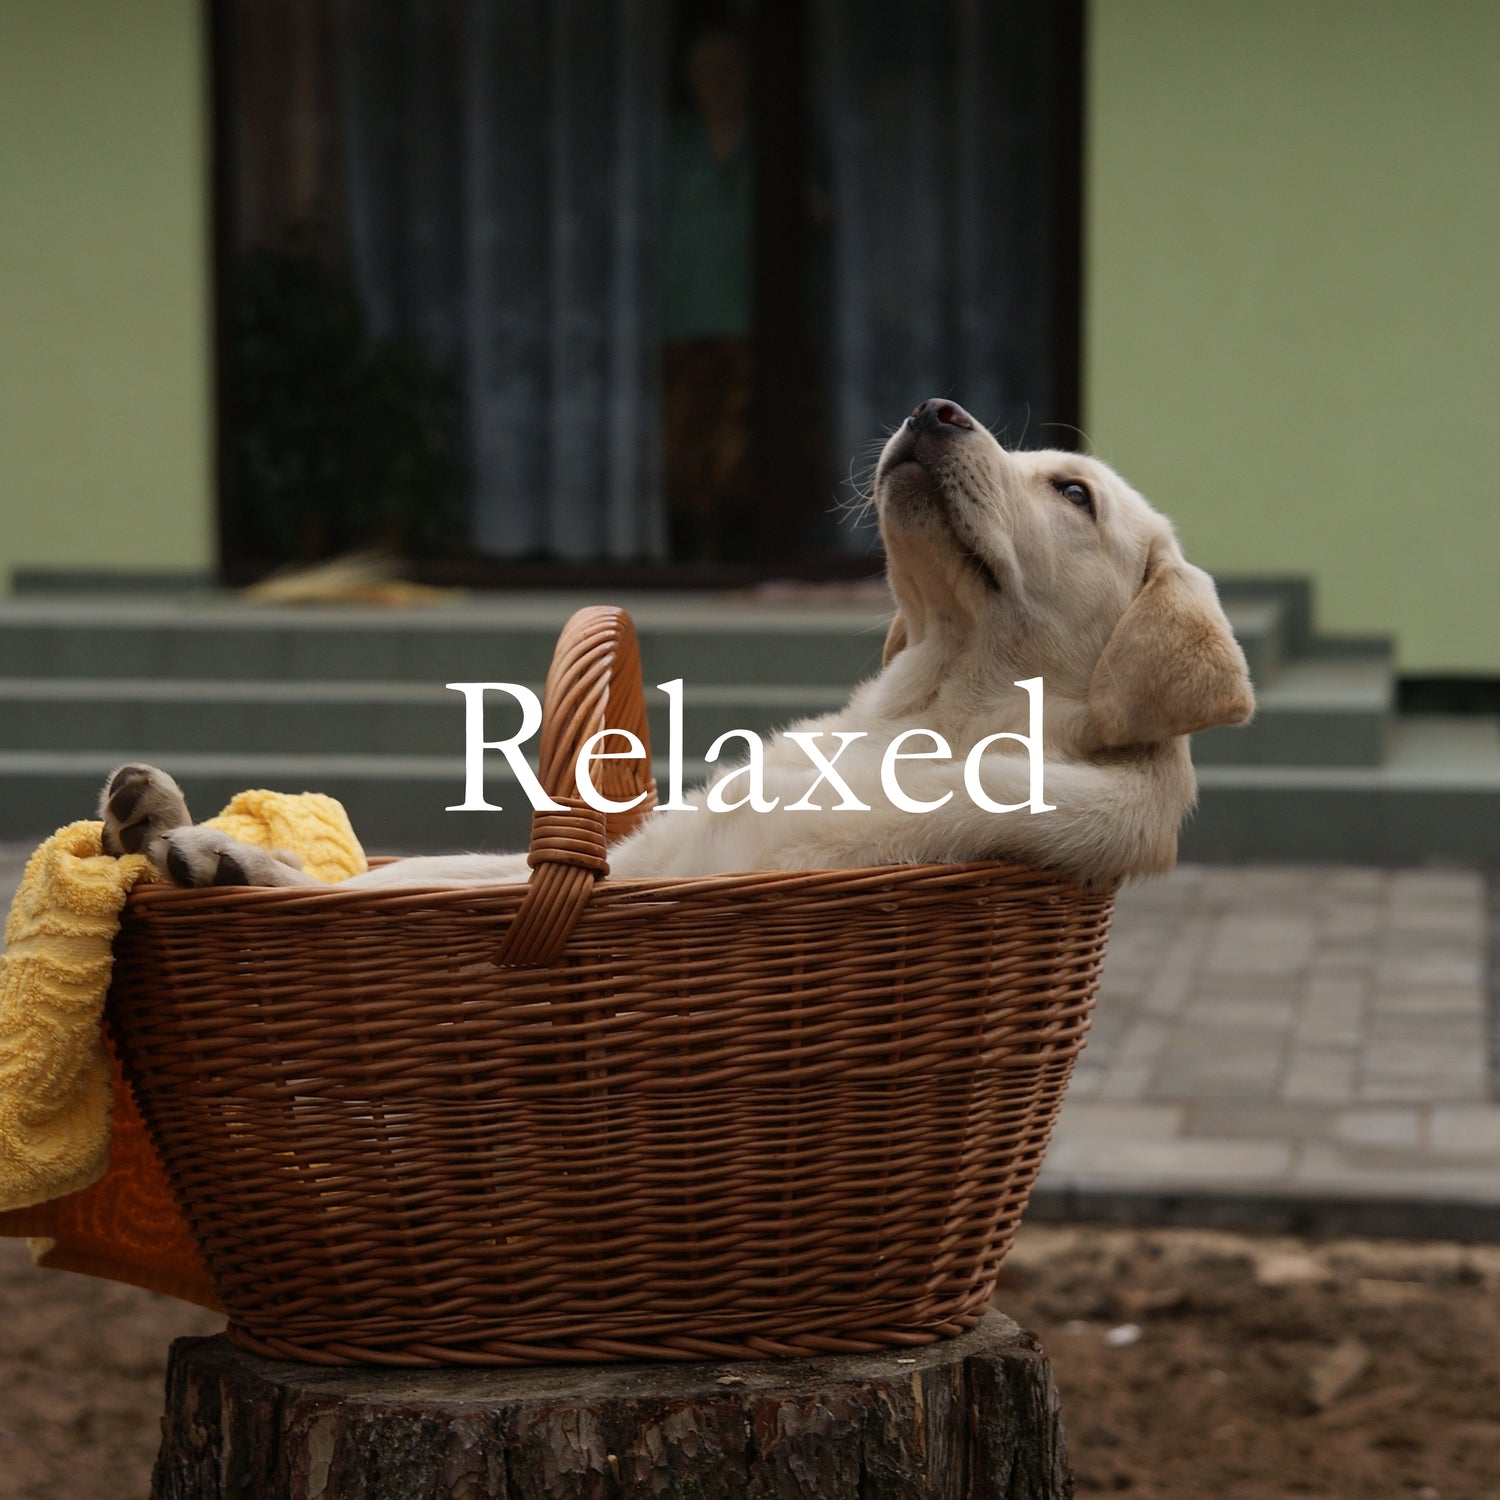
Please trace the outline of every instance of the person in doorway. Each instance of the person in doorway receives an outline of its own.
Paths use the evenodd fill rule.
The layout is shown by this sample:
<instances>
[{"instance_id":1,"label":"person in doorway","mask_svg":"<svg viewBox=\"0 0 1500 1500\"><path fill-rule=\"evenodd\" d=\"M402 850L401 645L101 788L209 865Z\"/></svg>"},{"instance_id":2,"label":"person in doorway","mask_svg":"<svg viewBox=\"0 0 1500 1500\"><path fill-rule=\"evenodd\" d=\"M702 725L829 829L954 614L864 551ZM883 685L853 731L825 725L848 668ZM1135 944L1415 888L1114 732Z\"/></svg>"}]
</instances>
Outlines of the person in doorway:
<instances>
[{"instance_id":1,"label":"person in doorway","mask_svg":"<svg viewBox=\"0 0 1500 1500\"><path fill-rule=\"evenodd\" d=\"M672 118L662 260L662 315L667 495L672 555L677 562L724 562L743 557L751 518L750 416L752 378L754 159L749 107L750 61L746 40L736 25L701 25L686 42L680 72L682 103Z\"/></svg>"}]
</instances>

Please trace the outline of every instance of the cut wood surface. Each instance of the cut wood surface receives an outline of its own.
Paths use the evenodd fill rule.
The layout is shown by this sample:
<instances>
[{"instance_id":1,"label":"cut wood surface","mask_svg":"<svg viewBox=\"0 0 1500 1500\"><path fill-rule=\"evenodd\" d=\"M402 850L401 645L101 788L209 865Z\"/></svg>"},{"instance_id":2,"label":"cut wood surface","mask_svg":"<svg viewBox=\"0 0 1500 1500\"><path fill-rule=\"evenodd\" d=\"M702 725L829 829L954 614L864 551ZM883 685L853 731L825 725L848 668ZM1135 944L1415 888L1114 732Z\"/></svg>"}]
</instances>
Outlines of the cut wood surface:
<instances>
[{"instance_id":1,"label":"cut wood surface","mask_svg":"<svg viewBox=\"0 0 1500 1500\"><path fill-rule=\"evenodd\" d=\"M756 1362L427 1370L323 1367L268 1360L237 1349L223 1337L179 1340L172 1348L162 1446L153 1481L152 1500L524 1500L609 1500L618 1496L848 1500L1060 1500L1073 1494L1050 1364L1032 1336L993 1312L974 1331L952 1340L883 1354Z\"/></svg>"}]
</instances>

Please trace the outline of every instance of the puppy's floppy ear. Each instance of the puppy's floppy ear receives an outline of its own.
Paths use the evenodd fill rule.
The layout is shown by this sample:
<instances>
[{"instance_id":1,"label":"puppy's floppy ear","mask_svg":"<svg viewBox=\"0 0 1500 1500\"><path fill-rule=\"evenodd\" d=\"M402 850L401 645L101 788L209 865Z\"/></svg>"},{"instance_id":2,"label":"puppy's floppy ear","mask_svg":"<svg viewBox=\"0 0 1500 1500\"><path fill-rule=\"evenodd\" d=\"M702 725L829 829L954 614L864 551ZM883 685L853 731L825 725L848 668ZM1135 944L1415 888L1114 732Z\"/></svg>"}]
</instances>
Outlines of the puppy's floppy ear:
<instances>
[{"instance_id":1,"label":"puppy's floppy ear","mask_svg":"<svg viewBox=\"0 0 1500 1500\"><path fill-rule=\"evenodd\" d=\"M898 611L889 628L883 650L882 667L886 666L908 643L907 626L903 615Z\"/></svg>"},{"instance_id":2,"label":"puppy's floppy ear","mask_svg":"<svg viewBox=\"0 0 1500 1500\"><path fill-rule=\"evenodd\" d=\"M1115 628L1092 673L1087 703L1095 730L1105 747L1155 742L1220 725L1246 722L1255 709L1246 661L1220 605L1211 577L1189 564L1168 544L1158 544L1151 553L1143 586Z\"/></svg>"}]
</instances>

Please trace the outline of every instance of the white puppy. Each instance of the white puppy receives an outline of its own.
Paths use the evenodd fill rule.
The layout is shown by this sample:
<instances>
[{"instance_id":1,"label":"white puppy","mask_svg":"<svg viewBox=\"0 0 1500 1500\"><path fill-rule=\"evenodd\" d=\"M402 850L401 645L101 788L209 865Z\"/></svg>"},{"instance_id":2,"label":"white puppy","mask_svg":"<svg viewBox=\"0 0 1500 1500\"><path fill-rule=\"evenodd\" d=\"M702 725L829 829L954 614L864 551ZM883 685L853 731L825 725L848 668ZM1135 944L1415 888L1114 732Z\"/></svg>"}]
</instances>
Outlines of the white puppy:
<instances>
[{"instance_id":1,"label":"white puppy","mask_svg":"<svg viewBox=\"0 0 1500 1500\"><path fill-rule=\"evenodd\" d=\"M708 787L690 797L699 811L659 812L610 851L611 874L618 878L692 876L735 871L1012 859L1050 866L1097 885L1172 867L1180 824L1197 795L1186 737L1194 731L1249 719L1254 703L1246 665L1207 575L1184 561L1169 522L1102 463L1064 451L1007 452L958 406L936 399L921 404L884 447L874 494L897 608L880 674L860 686L844 709L793 728L824 735L818 742L865 810L837 809L843 795L785 732L765 747L764 798L775 810L705 811ZM174 781L152 767L128 766L115 773L102 798L106 850L141 850L180 884L300 885L314 883L289 863L192 823ZM354 887L483 884L526 879L524 856L467 856L403 859L345 883ZM1032 791L1028 750L1018 739L993 740L973 758L982 799L964 775L971 749L999 733L1027 734L1032 698L1016 684L1042 678L1045 811L994 812L982 804L1026 805ZM947 757L901 759L896 780L904 800L932 806L920 813L893 804L881 773L891 743L912 729L929 732L902 743L907 754L947 746ZM863 732L836 755L839 732ZM791 807L816 786L810 811Z\"/></svg>"}]
</instances>

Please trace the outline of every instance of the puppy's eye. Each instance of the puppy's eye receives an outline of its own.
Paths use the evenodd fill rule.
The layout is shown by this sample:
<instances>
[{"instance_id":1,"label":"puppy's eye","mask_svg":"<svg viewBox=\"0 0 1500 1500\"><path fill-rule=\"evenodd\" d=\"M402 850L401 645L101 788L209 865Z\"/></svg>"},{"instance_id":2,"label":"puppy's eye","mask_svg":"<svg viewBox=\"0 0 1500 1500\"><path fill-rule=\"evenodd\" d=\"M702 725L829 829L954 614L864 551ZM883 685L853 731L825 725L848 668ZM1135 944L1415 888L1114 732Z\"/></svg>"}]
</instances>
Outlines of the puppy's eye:
<instances>
[{"instance_id":1,"label":"puppy's eye","mask_svg":"<svg viewBox=\"0 0 1500 1500\"><path fill-rule=\"evenodd\" d=\"M1088 487L1078 480L1053 479L1052 484L1060 495L1092 516L1096 513L1093 498Z\"/></svg>"}]
</instances>

